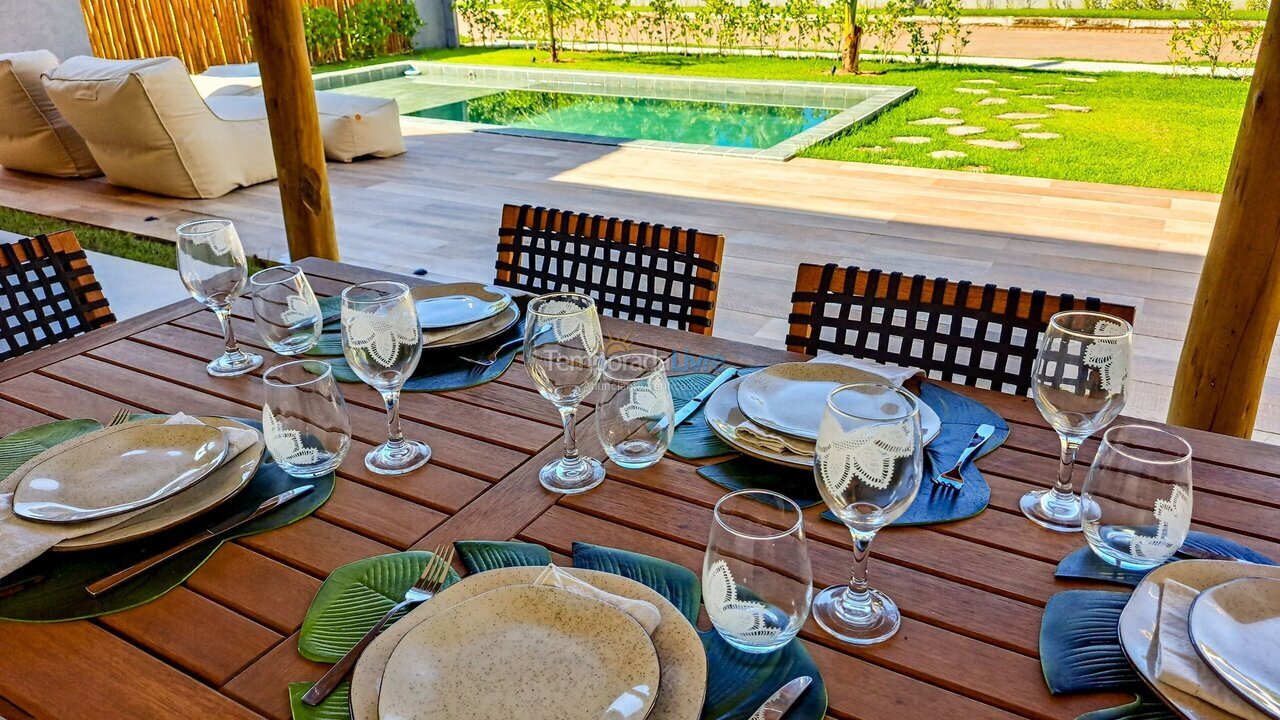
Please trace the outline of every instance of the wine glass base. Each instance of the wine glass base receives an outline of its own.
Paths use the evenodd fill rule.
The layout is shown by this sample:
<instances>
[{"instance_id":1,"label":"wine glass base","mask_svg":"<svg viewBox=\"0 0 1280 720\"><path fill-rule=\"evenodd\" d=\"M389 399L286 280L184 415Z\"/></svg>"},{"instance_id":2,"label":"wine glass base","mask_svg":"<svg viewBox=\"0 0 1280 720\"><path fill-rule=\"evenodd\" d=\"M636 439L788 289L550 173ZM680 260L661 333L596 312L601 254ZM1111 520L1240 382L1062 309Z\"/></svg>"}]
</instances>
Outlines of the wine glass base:
<instances>
[{"instance_id":1,"label":"wine glass base","mask_svg":"<svg viewBox=\"0 0 1280 720\"><path fill-rule=\"evenodd\" d=\"M392 476L405 474L421 467L429 461L432 455L431 447L421 441L405 440L394 450L387 442L376 447L365 456L365 466L372 472L382 475Z\"/></svg>"},{"instance_id":2,"label":"wine glass base","mask_svg":"<svg viewBox=\"0 0 1280 720\"><path fill-rule=\"evenodd\" d=\"M850 603L851 607L846 606L846 595L851 591L847 585L828 587L815 597L812 607L812 616L822 628L834 636L848 643L859 645L871 645L886 641L896 633L901 623L901 615L895 603L886 595L876 590L867 590L868 603Z\"/></svg>"},{"instance_id":3,"label":"wine glass base","mask_svg":"<svg viewBox=\"0 0 1280 720\"><path fill-rule=\"evenodd\" d=\"M207 371L210 376L219 377L233 377L247 374L260 367L263 363L263 357L259 355L250 353L240 353L236 355L225 354L210 362L207 366Z\"/></svg>"},{"instance_id":4,"label":"wine glass base","mask_svg":"<svg viewBox=\"0 0 1280 720\"><path fill-rule=\"evenodd\" d=\"M547 464L540 470L539 479L544 488L555 493L568 495L579 494L595 488L604 480L605 472L601 462L593 458L585 457L570 465L562 458Z\"/></svg>"},{"instance_id":5,"label":"wine glass base","mask_svg":"<svg viewBox=\"0 0 1280 720\"><path fill-rule=\"evenodd\" d=\"M1031 491L1021 498L1020 506L1025 516L1042 527L1057 532L1082 532L1081 505L1079 496L1072 494L1068 500L1056 494L1052 489Z\"/></svg>"}]
</instances>

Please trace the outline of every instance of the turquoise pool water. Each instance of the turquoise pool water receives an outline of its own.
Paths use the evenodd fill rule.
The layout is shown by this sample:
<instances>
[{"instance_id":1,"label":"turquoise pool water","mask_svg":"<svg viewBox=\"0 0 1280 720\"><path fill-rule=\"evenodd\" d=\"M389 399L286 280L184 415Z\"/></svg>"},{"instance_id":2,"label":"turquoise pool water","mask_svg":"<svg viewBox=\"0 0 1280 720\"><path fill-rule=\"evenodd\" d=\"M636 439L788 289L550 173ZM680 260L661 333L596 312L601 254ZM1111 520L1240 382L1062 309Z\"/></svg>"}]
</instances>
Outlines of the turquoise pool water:
<instances>
[{"instance_id":1,"label":"turquoise pool water","mask_svg":"<svg viewBox=\"0 0 1280 720\"><path fill-rule=\"evenodd\" d=\"M725 147L769 148L838 114L841 110L810 107L792 107L707 101L672 100L525 90L494 90L495 93L405 113L419 117L497 125L527 129L618 138L640 139Z\"/></svg>"}]
</instances>

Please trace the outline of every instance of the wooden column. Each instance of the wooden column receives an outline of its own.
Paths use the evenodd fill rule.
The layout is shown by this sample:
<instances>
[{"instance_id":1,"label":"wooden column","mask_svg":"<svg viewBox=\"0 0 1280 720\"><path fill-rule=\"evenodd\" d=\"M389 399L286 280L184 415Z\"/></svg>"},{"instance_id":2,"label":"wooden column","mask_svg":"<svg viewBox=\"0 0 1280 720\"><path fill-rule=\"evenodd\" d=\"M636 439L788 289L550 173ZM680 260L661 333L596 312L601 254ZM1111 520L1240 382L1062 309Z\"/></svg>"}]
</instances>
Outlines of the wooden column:
<instances>
[{"instance_id":1,"label":"wooden column","mask_svg":"<svg viewBox=\"0 0 1280 720\"><path fill-rule=\"evenodd\" d=\"M248 5L254 52L260 68L276 164L290 255L295 260L310 256L338 260L338 249L329 193L324 153L308 56L304 40L300 0L248 0Z\"/></svg>"},{"instance_id":2,"label":"wooden column","mask_svg":"<svg viewBox=\"0 0 1280 720\"><path fill-rule=\"evenodd\" d=\"M1218 215L1197 291L1188 332L1175 380L1168 422L1247 438L1252 433L1268 362L1280 320L1280 2L1272 2Z\"/></svg>"}]
</instances>

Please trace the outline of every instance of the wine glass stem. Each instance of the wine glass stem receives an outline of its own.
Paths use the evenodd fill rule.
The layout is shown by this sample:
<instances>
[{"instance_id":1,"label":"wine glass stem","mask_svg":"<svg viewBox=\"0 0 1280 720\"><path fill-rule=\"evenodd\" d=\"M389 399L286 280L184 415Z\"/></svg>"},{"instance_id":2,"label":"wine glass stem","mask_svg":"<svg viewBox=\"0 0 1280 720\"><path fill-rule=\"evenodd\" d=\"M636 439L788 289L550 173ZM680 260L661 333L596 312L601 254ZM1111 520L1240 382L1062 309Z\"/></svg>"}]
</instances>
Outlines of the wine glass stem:
<instances>
[{"instance_id":1,"label":"wine glass stem","mask_svg":"<svg viewBox=\"0 0 1280 720\"><path fill-rule=\"evenodd\" d=\"M1054 495L1063 498L1069 498L1073 491L1072 477L1077 451L1081 444L1081 440L1060 435L1061 449L1060 462L1057 479L1053 491Z\"/></svg>"},{"instance_id":2,"label":"wine glass stem","mask_svg":"<svg viewBox=\"0 0 1280 720\"><path fill-rule=\"evenodd\" d=\"M399 408L399 400L400 392L396 391L383 391L382 396L386 407L388 419L388 438L387 445L392 448L398 448L403 442L403 435L401 427Z\"/></svg>"},{"instance_id":3,"label":"wine glass stem","mask_svg":"<svg viewBox=\"0 0 1280 720\"><path fill-rule=\"evenodd\" d=\"M576 426L575 422L577 406L559 407L563 425L564 448L563 463L567 466L573 466L578 464L581 460L576 438Z\"/></svg>"},{"instance_id":4,"label":"wine glass stem","mask_svg":"<svg viewBox=\"0 0 1280 720\"><path fill-rule=\"evenodd\" d=\"M214 311L220 323L223 333L225 348L224 355L235 357L241 355L234 333L230 318L231 312L231 308L228 304L227 306L215 307Z\"/></svg>"},{"instance_id":5,"label":"wine glass stem","mask_svg":"<svg viewBox=\"0 0 1280 720\"><path fill-rule=\"evenodd\" d=\"M868 592L870 588L867 579L867 569L870 553L870 546L875 534L870 534L853 531L854 563L851 572L851 578L849 584L849 591L845 596L845 604L865 605L868 601Z\"/></svg>"}]
</instances>

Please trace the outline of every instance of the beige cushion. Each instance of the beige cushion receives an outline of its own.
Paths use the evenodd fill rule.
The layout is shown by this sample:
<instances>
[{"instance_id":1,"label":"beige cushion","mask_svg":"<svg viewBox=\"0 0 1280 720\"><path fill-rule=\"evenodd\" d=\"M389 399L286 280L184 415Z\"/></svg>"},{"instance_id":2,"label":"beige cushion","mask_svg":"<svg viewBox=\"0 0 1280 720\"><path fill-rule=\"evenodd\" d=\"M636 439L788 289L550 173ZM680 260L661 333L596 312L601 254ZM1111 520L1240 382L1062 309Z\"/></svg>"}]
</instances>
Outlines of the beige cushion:
<instances>
[{"instance_id":1,"label":"beige cushion","mask_svg":"<svg viewBox=\"0 0 1280 720\"><path fill-rule=\"evenodd\" d=\"M70 59L45 75L44 86L56 106L82 135L111 183L175 197L217 197L239 187L275 179L276 171L265 113L250 113L233 109L220 118L197 92L183 64L174 57L123 61L79 56Z\"/></svg>"},{"instance_id":2,"label":"beige cushion","mask_svg":"<svg viewBox=\"0 0 1280 720\"><path fill-rule=\"evenodd\" d=\"M58 66L58 58L48 51L35 51L0 55L0 164L13 169L64 177L92 177L102 174L84 141L56 108L46 93L41 81L42 74Z\"/></svg>"},{"instance_id":3,"label":"beige cushion","mask_svg":"<svg viewBox=\"0 0 1280 720\"><path fill-rule=\"evenodd\" d=\"M347 162L362 156L389 157L404 153L405 147L400 125L398 106L396 100L317 91L316 96L326 158Z\"/></svg>"}]
</instances>

